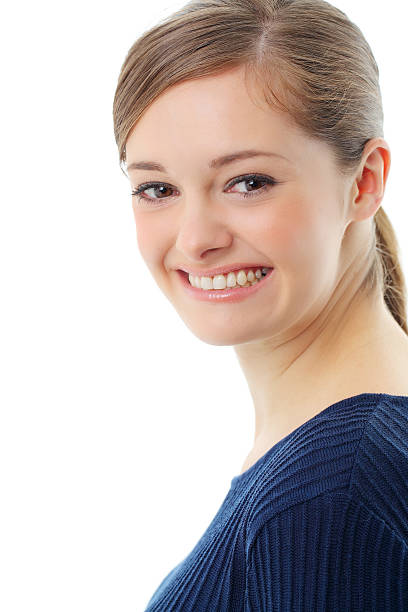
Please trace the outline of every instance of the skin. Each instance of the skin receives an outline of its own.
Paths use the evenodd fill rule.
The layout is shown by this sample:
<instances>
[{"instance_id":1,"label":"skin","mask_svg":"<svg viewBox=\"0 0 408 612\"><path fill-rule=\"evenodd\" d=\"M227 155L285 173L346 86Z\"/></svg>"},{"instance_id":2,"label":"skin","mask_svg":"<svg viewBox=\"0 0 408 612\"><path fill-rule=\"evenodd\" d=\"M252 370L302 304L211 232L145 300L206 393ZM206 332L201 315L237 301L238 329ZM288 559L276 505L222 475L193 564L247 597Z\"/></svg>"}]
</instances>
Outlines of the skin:
<instances>
[{"instance_id":1,"label":"skin","mask_svg":"<svg viewBox=\"0 0 408 612\"><path fill-rule=\"evenodd\" d=\"M369 266L369 249L373 235L373 219L383 197L390 166L390 147L382 137L367 142L357 173L346 178L338 171L329 146L304 134L285 115L255 101L245 85L242 67L215 76L192 80L172 86L155 100L135 126L126 143L127 164L144 159L161 163L168 171L128 170L132 189L151 181L166 182L170 189L144 191L151 201L132 199L139 250L155 281L191 331L206 344L233 346L253 398L255 413L254 445L242 467L244 472L275 443L328 406L347 397L367 392L407 395L408 337L394 320L379 293L369 296L358 290ZM274 280L247 300L231 304L200 302L189 297L182 288L176 269L186 266L201 270L244 261L275 267ZM218 169L210 169L207 164L216 157L249 148L278 153L287 159L260 157L237 161ZM251 198L244 198L242 192L252 191L248 181L227 188L227 184L238 175L256 173L274 178L279 184L260 190L264 183L256 184Z\"/></svg>"}]
</instances>

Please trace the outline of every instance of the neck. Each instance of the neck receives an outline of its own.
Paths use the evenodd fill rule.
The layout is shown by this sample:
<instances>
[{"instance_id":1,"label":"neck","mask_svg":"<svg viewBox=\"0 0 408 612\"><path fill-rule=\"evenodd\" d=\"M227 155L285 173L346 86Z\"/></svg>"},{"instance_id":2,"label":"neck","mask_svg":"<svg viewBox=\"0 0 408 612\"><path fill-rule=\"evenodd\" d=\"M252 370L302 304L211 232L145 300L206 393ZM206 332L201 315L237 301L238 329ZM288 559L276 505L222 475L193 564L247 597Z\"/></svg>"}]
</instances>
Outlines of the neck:
<instances>
[{"instance_id":1,"label":"neck","mask_svg":"<svg viewBox=\"0 0 408 612\"><path fill-rule=\"evenodd\" d=\"M256 454L256 447L261 452L330 405L347 397L367 392L380 393L396 388L398 394L397 380L391 381L392 371L391 358L395 360L397 347L406 358L408 354L408 338L392 316L385 304L381 294L368 296L358 291L347 291L348 298L336 296L314 320L284 339L275 337L233 347L246 378L255 407L255 436L252 454ZM387 363L391 368L390 373L386 373ZM385 387L387 379L391 386ZM391 344L394 351L390 353Z\"/></svg>"}]
</instances>

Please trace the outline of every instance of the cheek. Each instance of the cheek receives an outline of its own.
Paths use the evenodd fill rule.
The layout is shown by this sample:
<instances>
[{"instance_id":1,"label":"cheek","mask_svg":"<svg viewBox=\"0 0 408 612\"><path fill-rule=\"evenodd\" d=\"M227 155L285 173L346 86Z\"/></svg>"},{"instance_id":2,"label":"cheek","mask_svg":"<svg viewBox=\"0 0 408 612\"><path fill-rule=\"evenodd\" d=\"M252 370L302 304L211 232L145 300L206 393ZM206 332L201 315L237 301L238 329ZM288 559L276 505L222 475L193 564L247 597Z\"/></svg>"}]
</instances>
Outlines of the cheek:
<instances>
[{"instance_id":1,"label":"cheek","mask_svg":"<svg viewBox=\"0 0 408 612\"><path fill-rule=\"evenodd\" d=\"M144 258L146 252L149 248L148 231L148 222L144 221L143 217L137 215L137 213L134 213L136 228L136 232L138 248Z\"/></svg>"},{"instance_id":2,"label":"cheek","mask_svg":"<svg viewBox=\"0 0 408 612\"><path fill-rule=\"evenodd\" d=\"M321 206L315 202L307 201L303 198L291 198L278 206L262 223L262 243L273 261L289 273L298 274L300 270L304 276L311 277L325 265L332 265L336 257L336 235L338 222L330 213L332 202L327 202L327 206Z\"/></svg>"},{"instance_id":3,"label":"cheek","mask_svg":"<svg viewBox=\"0 0 408 612\"><path fill-rule=\"evenodd\" d=\"M272 259L276 258L276 263L280 263L283 265L293 260L303 260L309 251L309 244L315 231L310 213L306 213L306 207L300 202L298 203L292 199L281 203L271 209L270 214L266 216L263 220L259 220L259 231L262 232L262 243L268 245Z\"/></svg>"},{"instance_id":4,"label":"cheek","mask_svg":"<svg viewBox=\"0 0 408 612\"><path fill-rule=\"evenodd\" d=\"M160 264L165 254L169 237L168 223L167 225L160 219L160 215L146 214L142 214L134 212L138 248L142 257L151 271Z\"/></svg>"}]
</instances>

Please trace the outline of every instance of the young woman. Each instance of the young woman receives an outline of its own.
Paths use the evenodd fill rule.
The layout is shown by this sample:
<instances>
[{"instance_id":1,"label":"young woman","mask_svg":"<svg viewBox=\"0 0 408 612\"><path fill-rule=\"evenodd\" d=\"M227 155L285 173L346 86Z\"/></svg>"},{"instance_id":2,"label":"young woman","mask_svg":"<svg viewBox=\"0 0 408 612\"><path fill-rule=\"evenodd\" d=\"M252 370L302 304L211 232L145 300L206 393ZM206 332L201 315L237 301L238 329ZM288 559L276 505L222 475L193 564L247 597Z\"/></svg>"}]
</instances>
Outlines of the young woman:
<instances>
[{"instance_id":1,"label":"young woman","mask_svg":"<svg viewBox=\"0 0 408 612\"><path fill-rule=\"evenodd\" d=\"M395 234L381 205L390 167L390 149L383 137L383 115L377 63L359 28L340 10L321 0L195 0L143 34L130 49L121 70L114 101L114 130L121 160L131 184L139 250L155 280L193 334L208 344L233 346L251 391L255 410L255 442L214 519L192 551L163 580L147 605L147 611L242 611L401 612L408 610L408 347L404 284Z\"/></svg>"}]
</instances>

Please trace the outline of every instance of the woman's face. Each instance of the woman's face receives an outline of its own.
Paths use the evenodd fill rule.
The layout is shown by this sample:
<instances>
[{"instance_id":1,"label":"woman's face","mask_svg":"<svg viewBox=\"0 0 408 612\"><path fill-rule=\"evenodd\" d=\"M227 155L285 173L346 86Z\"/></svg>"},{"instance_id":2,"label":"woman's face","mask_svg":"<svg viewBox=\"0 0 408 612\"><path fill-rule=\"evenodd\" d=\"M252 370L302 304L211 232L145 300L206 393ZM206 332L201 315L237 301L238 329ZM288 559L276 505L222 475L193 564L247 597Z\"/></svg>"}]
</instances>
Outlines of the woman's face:
<instances>
[{"instance_id":1,"label":"woman's face","mask_svg":"<svg viewBox=\"0 0 408 612\"><path fill-rule=\"evenodd\" d=\"M132 191L146 183L165 183L156 187L146 186L142 194L147 199L132 198L140 253L157 283L191 331L206 343L217 345L235 345L266 339L281 343L306 327L329 302L341 272L341 243L347 224L347 185L334 165L328 146L313 140L294 127L287 117L263 105L255 104L245 88L243 67L216 76L187 81L172 87L155 100L135 126L127 141L126 156ZM271 277L262 282L255 293L238 302L202 301L191 296L184 286L178 270L189 270L202 277L207 270L224 266L233 269L243 262L274 269ZM248 150L256 150L276 155L259 155L210 166L213 159ZM158 163L166 170L131 168L140 161ZM231 185L234 178L252 174L261 175L254 184L248 175Z\"/></svg>"}]
</instances>

